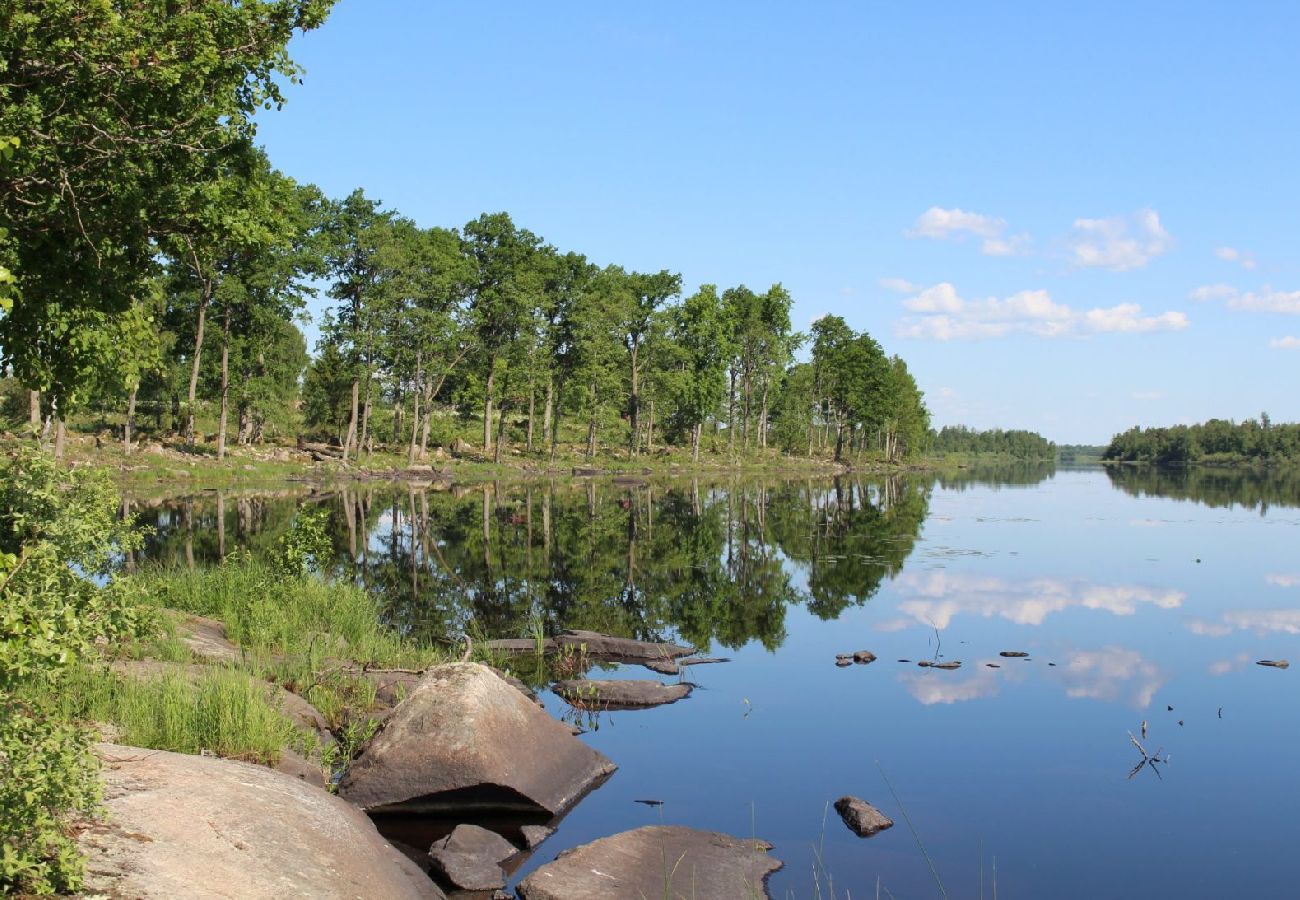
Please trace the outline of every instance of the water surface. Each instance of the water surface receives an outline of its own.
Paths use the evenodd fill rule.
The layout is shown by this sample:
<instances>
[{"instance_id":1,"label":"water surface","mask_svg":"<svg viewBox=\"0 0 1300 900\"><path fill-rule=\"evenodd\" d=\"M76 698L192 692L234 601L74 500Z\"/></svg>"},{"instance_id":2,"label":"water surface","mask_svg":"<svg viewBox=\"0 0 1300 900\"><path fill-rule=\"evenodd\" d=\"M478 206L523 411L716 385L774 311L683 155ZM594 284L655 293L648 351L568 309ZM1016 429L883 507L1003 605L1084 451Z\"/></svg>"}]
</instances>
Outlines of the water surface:
<instances>
[{"instance_id":1,"label":"water surface","mask_svg":"<svg viewBox=\"0 0 1300 900\"><path fill-rule=\"evenodd\" d=\"M143 555L208 565L238 547L267 553L304 503L330 509L340 577L354 577L377 592L396 628L438 641L463 631L507 637L574 627L691 644L732 662L686 670L697 688L689 699L660 709L600 714L584 738L620 765L614 777L580 804L517 874L524 874L564 849L624 829L661 821L766 838L787 867L771 881L774 897L826 897L874 897L877 881L896 898L940 896L921 844L951 897L979 897L992 895L993 869L1003 898L1290 896L1300 872L1295 804L1300 773L1291 761L1300 720L1296 683L1300 675L1300 484L1292 475L1037 468L889 479L680 481L623 486L608 480L466 485L443 491L369 485L345 491L299 488L274 496L207 493L134 507L156 530ZM845 793L862 796L896 819L896 827L865 841L850 834L826 805ZM837 669L834 654L872 649L876 663ZM1129 733L1169 761L1128 775L1142 758ZM917 667L919 660L960 660L956 672ZM1256 666L1265 657L1298 663L1289 671ZM600 677L657 677L637 666ZM574 714L549 692L545 703L557 716ZM1000 658L1003 650L1027 651L1029 659Z\"/></svg>"}]
</instances>

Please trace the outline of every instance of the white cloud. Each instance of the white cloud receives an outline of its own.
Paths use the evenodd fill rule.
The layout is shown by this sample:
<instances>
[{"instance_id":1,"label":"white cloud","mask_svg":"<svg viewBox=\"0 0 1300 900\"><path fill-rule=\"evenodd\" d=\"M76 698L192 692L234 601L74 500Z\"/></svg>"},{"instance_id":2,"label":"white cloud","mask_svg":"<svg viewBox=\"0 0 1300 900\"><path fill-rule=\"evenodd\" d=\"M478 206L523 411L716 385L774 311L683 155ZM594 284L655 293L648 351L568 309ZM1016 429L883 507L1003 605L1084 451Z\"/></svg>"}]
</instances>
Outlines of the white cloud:
<instances>
[{"instance_id":1,"label":"white cloud","mask_svg":"<svg viewBox=\"0 0 1300 900\"><path fill-rule=\"evenodd\" d=\"M1228 262L1240 264L1244 268L1248 270L1253 270L1256 266L1256 262L1252 254L1232 247L1224 246L1220 246L1214 251L1216 256L1221 260Z\"/></svg>"},{"instance_id":2,"label":"white cloud","mask_svg":"<svg viewBox=\"0 0 1300 900\"><path fill-rule=\"evenodd\" d=\"M981 665L972 676L961 678L945 671L920 671L903 675L900 679L910 694L923 705L950 704L997 695L1000 685L994 670Z\"/></svg>"},{"instance_id":3,"label":"white cloud","mask_svg":"<svg viewBox=\"0 0 1300 900\"><path fill-rule=\"evenodd\" d=\"M981 252L993 256L1005 256L1018 255L1026 250L1030 240L1027 234L1006 235L1007 222L1002 219L954 208L950 209L934 206L924 212L906 234L908 238L955 239L960 240L969 234L982 239Z\"/></svg>"},{"instance_id":4,"label":"white cloud","mask_svg":"<svg viewBox=\"0 0 1300 900\"><path fill-rule=\"evenodd\" d=\"M1211 663L1208 668L1208 672L1213 675L1224 675L1241 669L1250 663L1250 657L1244 653L1240 653L1230 659L1218 660Z\"/></svg>"},{"instance_id":5,"label":"white cloud","mask_svg":"<svg viewBox=\"0 0 1300 900\"><path fill-rule=\"evenodd\" d=\"M1227 299L1236 295L1238 290L1226 284L1221 283L1199 287L1189 293L1189 298L1195 301L1202 302Z\"/></svg>"},{"instance_id":6,"label":"white cloud","mask_svg":"<svg viewBox=\"0 0 1300 900\"><path fill-rule=\"evenodd\" d=\"M1186 596L1183 592L1130 585L1102 585L1076 580L1044 578L1022 581L942 571L924 574L905 573L894 583L905 598L897 606L898 612L911 618L919 624L945 630L958 615L974 615L986 618L998 617L1021 625L1041 625L1049 615L1074 607L1102 610L1121 616L1133 615L1140 604L1149 604L1155 608L1172 609L1180 607Z\"/></svg>"},{"instance_id":7,"label":"white cloud","mask_svg":"<svg viewBox=\"0 0 1300 900\"><path fill-rule=\"evenodd\" d=\"M1273 349L1300 350L1300 338L1293 336L1286 336L1286 337L1270 339L1269 343L1269 347Z\"/></svg>"},{"instance_id":8,"label":"white cloud","mask_svg":"<svg viewBox=\"0 0 1300 900\"><path fill-rule=\"evenodd\" d=\"M918 291L902 303L909 314L898 323L900 337L946 341L991 338L1021 333L1045 337L1110 333L1144 333L1185 329L1188 325L1187 316L1181 312L1170 312L1145 317L1137 304L1130 304L1080 311L1054 301L1047 290L1025 290L1005 298L963 299L951 283L944 282Z\"/></svg>"},{"instance_id":9,"label":"white cloud","mask_svg":"<svg viewBox=\"0 0 1300 900\"><path fill-rule=\"evenodd\" d=\"M1300 314L1300 290L1292 291L1280 291L1267 284L1256 291L1243 292L1224 284L1202 286L1194 290L1188 295L1191 299L1200 301L1213 300L1224 300L1229 309L1287 314Z\"/></svg>"},{"instance_id":10,"label":"white cloud","mask_svg":"<svg viewBox=\"0 0 1300 900\"><path fill-rule=\"evenodd\" d=\"M1150 260L1163 254L1172 246L1172 239L1161 223L1156 211L1150 208L1139 210L1131 216L1119 216L1102 219L1075 219L1073 232L1068 240L1075 264L1080 266L1105 268L1115 271L1125 271L1145 266Z\"/></svg>"},{"instance_id":11,"label":"white cloud","mask_svg":"<svg viewBox=\"0 0 1300 900\"><path fill-rule=\"evenodd\" d=\"M1153 390L1147 390L1143 391L1137 391L1132 393L1132 399L1140 401L1156 401L1164 399L1166 395L1163 391Z\"/></svg>"},{"instance_id":12,"label":"white cloud","mask_svg":"<svg viewBox=\"0 0 1300 900\"><path fill-rule=\"evenodd\" d=\"M1265 578L1266 583L1273 586L1287 588L1300 586L1300 574L1267 574Z\"/></svg>"},{"instance_id":13,"label":"white cloud","mask_svg":"<svg viewBox=\"0 0 1300 900\"><path fill-rule=\"evenodd\" d=\"M1300 609L1292 608L1279 609L1246 609L1232 610L1221 614L1219 623L1196 619L1190 619L1184 624L1188 631L1198 635L1217 637L1224 636L1235 631L1252 631L1261 636L1270 633L1282 633L1292 635L1300 635Z\"/></svg>"},{"instance_id":14,"label":"white cloud","mask_svg":"<svg viewBox=\"0 0 1300 900\"><path fill-rule=\"evenodd\" d=\"M922 288L905 279L901 278L881 278L878 283L881 287L894 292L908 294L915 293Z\"/></svg>"},{"instance_id":15,"label":"white cloud","mask_svg":"<svg viewBox=\"0 0 1300 900\"><path fill-rule=\"evenodd\" d=\"M1186 630L1195 635L1211 637L1221 637L1231 633L1233 629L1226 624L1210 622L1202 619L1192 618L1185 623Z\"/></svg>"}]
</instances>

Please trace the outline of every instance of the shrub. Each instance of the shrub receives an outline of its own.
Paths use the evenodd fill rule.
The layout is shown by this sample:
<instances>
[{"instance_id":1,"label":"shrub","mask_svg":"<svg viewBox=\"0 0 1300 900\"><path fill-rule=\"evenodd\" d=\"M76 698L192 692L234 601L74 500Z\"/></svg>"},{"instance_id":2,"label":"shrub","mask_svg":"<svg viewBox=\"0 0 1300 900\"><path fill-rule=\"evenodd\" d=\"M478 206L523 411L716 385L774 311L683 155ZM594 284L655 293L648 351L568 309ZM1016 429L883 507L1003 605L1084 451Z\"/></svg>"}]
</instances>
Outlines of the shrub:
<instances>
[{"instance_id":1,"label":"shrub","mask_svg":"<svg viewBox=\"0 0 1300 900\"><path fill-rule=\"evenodd\" d=\"M145 623L124 584L103 582L117 553L134 542L128 524L117 520L118 497L106 474L88 470L62 471L45 454L22 448L0 463L0 892L39 893L76 890L81 878L81 863L68 830L72 819L95 808L98 798L97 768L87 731L60 720L49 699L58 695L68 668L94 653L97 641L115 645L137 635Z\"/></svg>"}]
</instances>

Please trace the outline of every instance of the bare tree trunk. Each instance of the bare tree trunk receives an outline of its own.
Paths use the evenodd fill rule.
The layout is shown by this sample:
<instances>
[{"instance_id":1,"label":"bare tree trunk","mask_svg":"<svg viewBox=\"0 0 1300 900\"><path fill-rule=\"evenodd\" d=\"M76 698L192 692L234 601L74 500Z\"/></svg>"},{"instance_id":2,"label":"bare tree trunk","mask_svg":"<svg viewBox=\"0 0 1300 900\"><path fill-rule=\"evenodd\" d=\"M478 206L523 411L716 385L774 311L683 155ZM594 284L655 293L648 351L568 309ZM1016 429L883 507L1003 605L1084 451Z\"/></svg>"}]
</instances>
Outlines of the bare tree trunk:
<instances>
[{"instance_id":1,"label":"bare tree trunk","mask_svg":"<svg viewBox=\"0 0 1300 900\"><path fill-rule=\"evenodd\" d=\"M229 373L229 343L231 312L229 302L224 308L223 323L221 369L221 388L220 417L217 441L217 459L224 460L226 445L226 433L228 413Z\"/></svg>"},{"instance_id":2,"label":"bare tree trunk","mask_svg":"<svg viewBox=\"0 0 1300 900\"><path fill-rule=\"evenodd\" d=\"M758 444L760 448L766 449L768 445L767 435L768 431L769 397L769 382L765 380L763 386L759 430Z\"/></svg>"},{"instance_id":3,"label":"bare tree trunk","mask_svg":"<svg viewBox=\"0 0 1300 900\"><path fill-rule=\"evenodd\" d=\"M138 385L133 385L129 392L126 417L123 432L123 454L130 454L132 450L132 441L134 429L134 423Z\"/></svg>"},{"instance_id":4,"label":"bare tree trunk","mask_svg":"<svg viewBox=\"0 0 1300 900\"><path fill-rule=\"evenodd\" d=\"M526 436L526 450L530 453L533 449L535 410L535 399L536 391L530 381L528 413L528 422Z\"/></svg>"},{"instance_id":5,"label":"bare tree trunk","mask_svg":"<svg viewBox=\"0 0 1300 900\"><path fill-rule=\"evenodd\" d=\"M354 375L351 387L351 411L348 428L343 446L342 461L347 464L350 455L355 455L357 448L359 409L359 376Z\"/></svg>"},{"instance_id":6,"label":"bare tree trunk","mask_svg":"<svg viewBox=\"0 0 1300 900\"><path fill-rule=\"evenodd\" d=\"M64 455L65 439L65 434L66 430L64 421L61 416L56 420L55 431L55 446L54 455L56 459L62 459Z\"/></svg>"},{"instance_id":7,"label":"bare tree trunk","mask_svg":"<svg viewBox=\"0 0 1300 900\"><path fill-rule=\"evenodd\" d=\"M552 424L554 412L554 378L548 371L543 416L543 440L550 441L550 454L553 460L555 453L555 442L553 438Z\"/></svg>"},{"instance_id":8,"label":"bare tree trunk","mask_svg":"<svg viewBox=\"0 0 1300 900\"><path fill-rule=\"evenodd\" d=\"M204 280L199 307L190 377L187 396L187 414L184 435L185 442L192 446L195 442L195 409L197 384L200 368L202 348L206 319L206 311L212 295L213 286L211 280Z\"/></svg>"},{"instance_id":9,"label":"bare tree trunk","mask_svg":"<svg viewBox=\"0 0 1300 900\"><path fill-rule=\"evenodd\" d=\"M702 423L698 423L693 427L692 437L693 449L692 447L693 459L696 463L699 461L700 448L702 431Z\"/></svg>"},{"instance_id":10,"label":"bare tree trunk","mask_svg":"<svg viewBox=\"0 0 1300 900\"><path fill-rule=\"evenodd\" d=\"M750 446L750 433L751 403L752 387L751 378L747 370L743 383L743 396L744 400L743 407L742 433L743 439L743 449L747 454Z\"/></svg>"},{"instance_id":11,"label":"bare tree trunk","mask_svg":"<svg viewBox=\"0 0 1300 900\"><path fill-rule=\"evenodd\" d=\"M494 356L490 359L487 379L485 389L483 423L483 451L485 455L491 450L492 436L493 391L495 378L495 369L496 357Z\"/></svg>"},{"instance_id":12,"label":"bare tree trunk","mask_svg":"<svg viewBox=\"0 0 1300 900\"><path fill-rule=\"evenodd\" d=\"M367 456L372 448L369 440L369 427L371 411L372 367L372 350L368 347L366 353L366 366L364 375L365 383L365 390L362 411L362 425L358 455L360 454L360 446L367 447Z\"/></svg>"},{"instance_id":13,"label":"bare tree trunk","mask_svg":"<svg viewBox=\"0 0 1300 900\"><path fill-rule=\"evenodd\" d=\"M505 444L504 432L506 425L506 417L507 407L504 403L498 413L498 422L496 444L494 450L494 462L500 464L504 442Z\"/></svg>"},{"instance_id":14,"label":"bare tree trunk","mask_svg":"<svg viewBox=\"0 0 1300 900\"><path fill-rule=\"evenodd\" d=\"M417 434L420 430L421 424L421 404L423 389L422 353L417 350L417 368L415 385L412 391L413 399L413 406L411 435L408 453L408 465L414 465L417 457Z\"/></svg>"},{"instance_id":15,"label":"bare tree trunk","mask_svg":"<svg viewBox=\"0 0 1300 900\"><path fill-rule=\"evenodd\" d=\"M29 424L34 433L38 431L41 427L42 420L41 413L41 392L37 390L31 390L29 393Z\"/></svg>"},{"instance_id":16,"label":"bare tree trunk","mask_svg":"<svg viewBox=\"0 0 1300 900\"><path fill-rule=\"evenodd\" d=\"M728 450L729 454L734 454L736 429L735 425L736 401L735 387L736 375L734 368L729 369L728 415Z\"/></svg>"},{"instance_id":17,"label":"bare tree trunk","mask_svg":"<svg viewBox=\"0 0 1300 900\"><path fill-rule=\"evenodd\" d=\"M631 363L630 425L631 429L630 440L630 448L632 456L637 456L639 452L639 401L637 349L634 343L630 349Z\"/></svg>"},{"instance_id":18,"label":"bare tree trunk","mask_svg":"<svg viewBox=\"0 0 1300 900\"><path fill-rule=\"evenodd\" d=\"M654 399L649 400L649 412L647 432L647 452L653 454L654 450L654 444L653 437L655 417L654 414Z\"/></svg>"}]
</instances>

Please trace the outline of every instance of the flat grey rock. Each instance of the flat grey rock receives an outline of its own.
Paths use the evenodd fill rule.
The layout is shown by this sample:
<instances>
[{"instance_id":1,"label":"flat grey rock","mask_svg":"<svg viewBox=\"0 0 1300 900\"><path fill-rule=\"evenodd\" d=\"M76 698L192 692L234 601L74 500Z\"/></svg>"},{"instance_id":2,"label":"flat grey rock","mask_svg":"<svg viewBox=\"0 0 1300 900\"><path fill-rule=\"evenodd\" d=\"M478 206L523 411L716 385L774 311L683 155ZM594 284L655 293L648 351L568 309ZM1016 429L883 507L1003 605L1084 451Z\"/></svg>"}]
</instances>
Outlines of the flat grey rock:
<instances>
[{"instance_id":1,"label":"flat grey rock","mask_svg":"<svg viewBox=\"0 0 1300 900\"><path fill-rule=\"evenodd\" d=\"M531 850L535 848L548 838L555 833L555 829L548 826L540 825L525 825L520 829L526 848Z\"/></svg>"},{"instance_id":2,"label":"flat grey rock","mask_svg":"<svg viewBox=\"0 0 1300 900\"><path fill-rule=\"evenodd\" d=\"M772 845L760 840L744 840L715 832L700 831L680 826L647 826L594 841L565 852L554 861L532 872L517 888L522 900L598 900L679 897L719 900L749 900L769 896L765 880L783 864L766 854Z\"/></svg>"},{"instance_id":3,"label":"flat grey rock","mask_svg":"<svg viewBox=\"0 0 1300 900\"><path fill-rule=\"evenodd\" d=\"M638 662L661 659L672 659L692 655L695 651L691 648L663 642L651 642L612 636L590 631L578 630L569 630L553 639L562 648L583 649L588 656L610 661Z\"/></svg>"}]
</instances>

